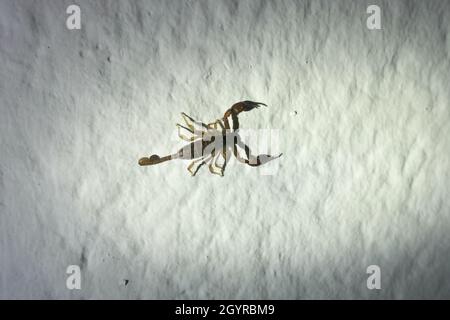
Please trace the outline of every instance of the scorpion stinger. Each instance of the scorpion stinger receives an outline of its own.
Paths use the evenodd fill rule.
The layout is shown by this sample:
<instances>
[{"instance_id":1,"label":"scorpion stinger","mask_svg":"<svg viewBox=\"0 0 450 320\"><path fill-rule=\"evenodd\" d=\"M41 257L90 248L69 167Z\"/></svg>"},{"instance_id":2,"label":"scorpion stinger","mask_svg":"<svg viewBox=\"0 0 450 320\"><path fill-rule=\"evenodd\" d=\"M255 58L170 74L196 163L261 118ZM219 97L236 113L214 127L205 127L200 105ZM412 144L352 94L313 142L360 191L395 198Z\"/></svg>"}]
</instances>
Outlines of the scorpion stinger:
<instances>
[{"instance_id":1,"label":"scorpion stinger","mask_svg":"<svg viewBox=\"0 0 450 320\"><path fill-rule=\"evenodd\" d=\"M173 159L178 159L193 160L190 164L187 169L194 177L202 165L208 164L211 173L223 176L227 164L232 154L242 163L252 166L258 166L278 158L282 155L274 156L264 154L256 156L252 155L249 147L242 142L238 132L239 127L238 114L242 112L247 112L262 105L267 107L265 103L249 101L242 101L235 104L225 112L224 116L214 122L207 124L196 120L184 113L181 114L186 125L177 124L179 137L184 140L191 143L181 148L177 153L162 157L155 155L141 158L138 163L142 166L158 164ZM243 149L246 155L241 155L238 149ZM219 159L223 159L221 163L218 163Z\"/></svg>"}]
</instances>

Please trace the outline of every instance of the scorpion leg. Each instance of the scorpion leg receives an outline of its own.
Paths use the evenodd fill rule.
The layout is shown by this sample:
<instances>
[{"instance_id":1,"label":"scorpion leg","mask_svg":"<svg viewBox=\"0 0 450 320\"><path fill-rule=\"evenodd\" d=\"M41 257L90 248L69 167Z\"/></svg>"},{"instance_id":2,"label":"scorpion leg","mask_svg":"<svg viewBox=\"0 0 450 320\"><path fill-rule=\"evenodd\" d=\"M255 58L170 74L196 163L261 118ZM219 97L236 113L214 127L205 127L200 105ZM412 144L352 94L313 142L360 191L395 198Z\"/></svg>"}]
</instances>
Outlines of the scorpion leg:
<instances>
[{"instance_id":1,"label":"scorpion leg","mask_svg":"<svg viewBox=\"0 0 450 320\"><path fill-rule=\"evenodd\" d=\"M181 114L188 128L195 134L200 135L204 133L208 128L208 126L204 123L196 120L189 116L185 113L181 113Z\"/></svg>"},{"instance_id":2,"label":"scorpion leg","mask_svg":"<svg viewBox=\"0 0 450 320\"><path fill-rule=\"evenodd\" d=\"M251 152L250 148L239 139L238 139L234 146L233 150L234 154L237 159L237 160L250 166L259 166L273 160L278 158L281 157L282 153L281 153L277 156L267 155L269 154L263 154L256 156L252 155ZM241 157L237 149L237 145L238 146L244 149L246 156L246 158Z\"/></svg>"},{"instance_id":3,"label":"scorpion leg","mask_svg":"<svg viewBox=\"0 0 450 320\"><path fill-rule=\"evenodd\" d=\"M221 172L222 177L223 175L228 162L231 157L231 150L229 150L226 148L225 147L221 153L220 151L220 155L223 159L224 160L223 163L219 164L217 163L217 159L218 161L220 157L217 157L215 161L215 166L219 168Z\"/></svg>"},{"instance_id":4,"label":"scorpion leg","mask_svg":"<svg viewBox=\"0 0 450 320\"><path fill-rule=\"evenodd\" d=\"M216 129L217 131L217 125L216 123L218 122L215 122L207 124L208 129Z\"/></svg>"},{"instance_id":5,"label":"scorpion leg","mask_svg":"<svg viewBox=\"0 0 450 320\"><path fill-rule=\"evenodd\" d=\"M216 120L215 122L210 123L207 125L208 129L213 129L217 130L219 126L222 130L225 130L225 128L221 121L220 120Z\"/></svg>"},{"instance_id":6,"label":"scorpion leg","mask_svg":"<svg viewBox=\"0 0 450 320\"><path fill-rule=\"evenodd\" d=\"M182 125L178 124L176 124L176 125L178 129L178 136L182 139L186 141L192 142L193 141L197 138L192 130L191 130L187 128ZM181 132L182 129L189 132L190 134L190 136L189 137L185 135Z\"/></svg>"},{"instance_id":7,"label":"scorpion leg","mask_svg":"<svg viewBox=\"0 0 450 320\"><path fill-rule=\"evenodd\" d=\"M199 159L192 161L190 165L189 165L187 169L191 174L194 177L200 168L202 166L210 160L211 156L205 156L207 157L202 157Z\"/></svg>"},{"instance_id":8,"label":"scorpion leg","mask_svg":"<svg viewBox=\"0 0 450 320\"><path fill-rule=\"evenodd\" d=\"M222 155L222 151L218 153L216 157L213 153L213 155L209 161L209 169L212 174L216 174L222 176L223 176L223 167L218 166L217 163L217 159Z\"/></svg>"}]
</instances>

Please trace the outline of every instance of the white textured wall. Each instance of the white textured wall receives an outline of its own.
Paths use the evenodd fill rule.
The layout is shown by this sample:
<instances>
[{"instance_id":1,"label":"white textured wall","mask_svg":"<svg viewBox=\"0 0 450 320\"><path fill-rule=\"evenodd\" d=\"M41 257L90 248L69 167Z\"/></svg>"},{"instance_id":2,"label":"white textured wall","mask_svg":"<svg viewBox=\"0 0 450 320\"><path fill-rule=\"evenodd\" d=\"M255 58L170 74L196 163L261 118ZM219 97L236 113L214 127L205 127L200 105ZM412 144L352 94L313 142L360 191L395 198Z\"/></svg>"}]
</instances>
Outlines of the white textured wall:
<instances>
[{"instance_id":1,"label":"white textured wall","mask_svg":"<svg viewBox=\"0 0 450 320\"><path fill-rule=\"evenodd\" d=\"M82 10L82 31L67 31L65 9L72 1L0 0L0 298L450 298L450 89L450 1L259 1L255 0L77 1ZM182 111L206 121L219 117L232 103L247 99L266 102L270 106L241 116L242 127L282 129L281 158L276 176L261 176L258 170L235 163L229 166L222 179L203 170L193 179L186 170L187 163L179 161L146 168L138 167L137 158L154 153L163 154L177 150L172 131ZM81 265L83 275L81 291L67 291L65 268L72 263ZM366 289L366 266L377 263L382 270L382 291ZM367 5L376 4L382 8L382 31L369 31L366 27Z\"/></svg>"}]
</instances>

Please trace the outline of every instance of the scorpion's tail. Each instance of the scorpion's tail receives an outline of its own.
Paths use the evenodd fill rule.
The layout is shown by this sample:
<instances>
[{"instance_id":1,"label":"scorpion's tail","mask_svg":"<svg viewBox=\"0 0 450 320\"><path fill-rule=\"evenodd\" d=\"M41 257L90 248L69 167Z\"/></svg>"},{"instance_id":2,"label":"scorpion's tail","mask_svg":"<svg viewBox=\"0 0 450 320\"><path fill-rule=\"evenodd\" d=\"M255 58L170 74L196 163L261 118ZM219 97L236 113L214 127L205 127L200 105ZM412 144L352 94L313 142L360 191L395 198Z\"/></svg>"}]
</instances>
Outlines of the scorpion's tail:
<instances>
[{"instance_id":1,"label":"scorpion's tail","mask_svg":"<svg viewBox=\"0 0 450 320\"><path fill-rule=\"evenodd\" d=\"M161 157L155 154L149 157L144 157L140 159L139 160L138 162L140 166L144 166L158 164L167 161L177 158L177 154Z\"/></svg>"},{"instance_id":2,"label":"scorpion's tail","mask_svg":"<svg viewBox=\"0 0 450 320\"><path fill-rule=\"evenodd\" d=\"M243 103L254 108L255 107L259 107L259 105L262 105L267 107L268 106L264 103L260 102L249 101L247 100L242 102L245 102Z\"/></svg>"}]
</instances>

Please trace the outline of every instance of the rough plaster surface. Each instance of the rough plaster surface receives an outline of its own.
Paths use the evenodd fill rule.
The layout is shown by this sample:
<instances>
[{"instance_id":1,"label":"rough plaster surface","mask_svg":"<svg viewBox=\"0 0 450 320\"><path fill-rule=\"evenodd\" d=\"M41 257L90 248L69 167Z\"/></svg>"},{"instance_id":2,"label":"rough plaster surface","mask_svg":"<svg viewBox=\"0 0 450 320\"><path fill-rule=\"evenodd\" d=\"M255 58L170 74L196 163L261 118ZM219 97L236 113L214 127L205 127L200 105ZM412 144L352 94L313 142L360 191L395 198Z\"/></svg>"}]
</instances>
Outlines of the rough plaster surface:
<instances>
[{"instance_id":1,"label":"rough plaster surface","mask_svg":"<svg viewBox=\"0 0 450 320\"><path fill-rule=\"evenodd\" d=\"M66 30L66 8L72 1L0 0L0 298L188 298L287 298L364 298L450 298L450 102L450 1L211 1L94 1L80 0L82 30ZM255 110L240 117L243 127L281 129L281 157L276 175L264 176L256 169L233 163L222 178L203 170L193 179L186 170L187 162L178 161L145 168L137 166L138 157L175 151L174 126L183 111L205 121L216 119L234 102L247 99L266 102L270 108ZM83 289L71 291L66 288L66 267L72 264L81 265ZM366 289L366 268L373 263L382 267L382 290ZM366 29L367 5L378 4L382 11L382 31Z\"/></svg>"}]
</instances>

